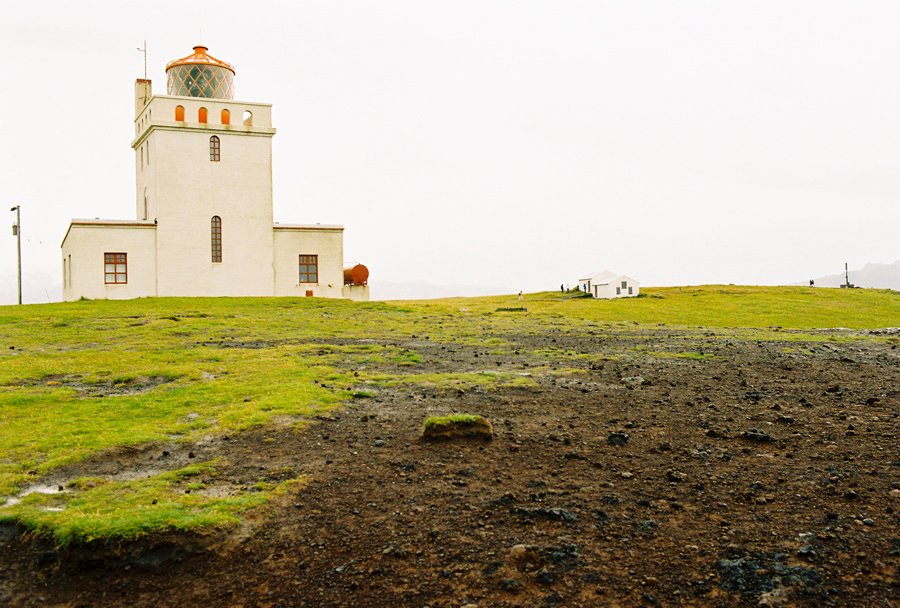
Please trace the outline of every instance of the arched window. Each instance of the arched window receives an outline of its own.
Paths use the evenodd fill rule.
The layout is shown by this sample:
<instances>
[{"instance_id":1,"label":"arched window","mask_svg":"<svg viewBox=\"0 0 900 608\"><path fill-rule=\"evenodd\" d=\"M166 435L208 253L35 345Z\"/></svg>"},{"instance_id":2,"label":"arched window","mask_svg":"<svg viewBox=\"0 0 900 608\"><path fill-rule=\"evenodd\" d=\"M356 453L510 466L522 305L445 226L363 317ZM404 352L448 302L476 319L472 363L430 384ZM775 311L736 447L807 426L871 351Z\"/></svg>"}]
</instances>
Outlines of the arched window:
<instances>
[{"instance_id":1,"label":"arched window","mask_svg":"<svg viewBox=\"0 0 900 608\"><path fill-rule=\"evenodd\" d=\"M253 122L253 117L252 112L248 111L250 110L245 110L243 113L243 125L246 126L252 126Z\"/></svg>"},{"instance_id":2,"label":"arched window","mask_svg":"<svg viewBox=\"0 0 900 608\"><path fill-rule=\"evenodd\" d=\"M222 109L221 114L221 124L225 125L229 125L230 123L230 111L227 109Z\"/></svg>"},{"instance_id":3,"label":"arched window","mask_svg":"<svg viewBox=\"0 0 900 608\"><path fill-rule=\"evenodd\" d=\"M214 135L210 137L210 160L216 162L220 161L220 141L219 137Z\"/></svg>"},{"instance_id":4,"label":"arched window","mask_svg":"<svg viewBox=\"0 0 900 608\"><path fill-rule=\"evenodd\" d=\"M220 216L213 216L211 219L211 261L214 263L220 263L222 260L222 222Z\"/></svg>"},{"instance_id":5,"label":"arched window","mask_svg":"<svg viewBox=\"0 0 900 608\"><path fill-rule=\"evenodd\" d=\"M185 120L184 115L185 117L185 108L179 104L175 109L175 120L179 122L183 122Z\"/></svg>"},{"instance_id":6,"label":"arched window","mask_svg":"<svg viewBox=\"0 0 900 608\"><path fill-rule=\"evenodd\" d=\"M198 121L203 124L207 123L207 117L208 113L206 108L204 107L200 107L198 113Z\"/></svg>"}]
</instances>

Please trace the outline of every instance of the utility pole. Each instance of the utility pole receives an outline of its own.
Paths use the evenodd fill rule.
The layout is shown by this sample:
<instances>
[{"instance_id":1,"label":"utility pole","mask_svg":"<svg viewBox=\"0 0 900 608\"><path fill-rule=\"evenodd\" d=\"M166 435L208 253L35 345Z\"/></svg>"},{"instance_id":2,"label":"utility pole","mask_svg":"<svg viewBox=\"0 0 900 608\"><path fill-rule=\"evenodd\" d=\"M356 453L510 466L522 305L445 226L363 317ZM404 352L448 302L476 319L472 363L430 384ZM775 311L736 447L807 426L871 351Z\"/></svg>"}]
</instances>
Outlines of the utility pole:
<instances>
[{"instance_id":1,"label":"utility pole","mask_svg":"<svg viewBox=\"0 0 900 608\"><path fill-rule=\"evenodd\" d=\"M16 212L16 222L13 226L13 235L17 237L17 243L18 291L18 304L22 305L22 278L21 255L21 230L20 209L20 205L16 205L9 210Z\"/></svg>"}]
</instances>

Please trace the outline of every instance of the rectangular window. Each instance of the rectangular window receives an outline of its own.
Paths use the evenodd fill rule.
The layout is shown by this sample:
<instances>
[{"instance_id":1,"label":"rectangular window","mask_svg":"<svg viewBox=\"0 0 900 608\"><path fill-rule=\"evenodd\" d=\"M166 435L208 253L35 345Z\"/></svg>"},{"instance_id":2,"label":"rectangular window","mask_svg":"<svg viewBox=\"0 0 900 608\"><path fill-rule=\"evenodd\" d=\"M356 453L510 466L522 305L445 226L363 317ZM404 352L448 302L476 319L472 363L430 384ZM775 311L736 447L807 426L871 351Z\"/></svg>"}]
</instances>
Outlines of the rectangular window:
<instances>
[{"instance_id":1,"label":"rectangular window","mask_svg":"<svg viewBox=\"0 0 900 608\"><path fill-rule=\"evenodd\" d=\"M616 287L616 293L617 295L621 295L621 289L620 287Z\"/></svg>"},{"instance_id":2,"label":"rectangular window","mask_svg":"<svg viewBox=\"0 0 900 608\"><path fill-rule=\"evenodd\" d=\"M299 283L318 283L318 268L317 255L301 254L299 256Z\"/></svg>"},{"instance_id":3,"label":"rectangular window","mask_svg":"<svg viewBox=\"0 0 900 608\"><path fill-rule=\"evenodd\" d=\"M104 268L105 284L127 284L127 253L104 253Z\"/></svg>"},{"instance_id":4,"label":"rectangular window","mask_svg":"<svg viewBox=\"0 0 900 608\"><path fill-rule=\"evenodd\" d=\"M628 287L628 293L629 295L633 295L633 289L632 287Z\"/></svg>"},{"instance_id":5,"label":"rectangular window","mask_svg":"<svg viewBox=\"0 0 900 608\"><path fill-rule=\"evenodd\" d=\"M621 284L621 288L624 289L627 287L627 283L626 281L622 281Z\"/></svg>"},{"instance_id":6,"label":"rectangular window","mask_svg":"<svg viewBox=\"0 0 900 608\"><path fill-rule=\"evenodd\" d=\"M222 263L222 224L220 216L213 216L211 220L211 247L212 263Z\"/></svg>"}]
</instances>

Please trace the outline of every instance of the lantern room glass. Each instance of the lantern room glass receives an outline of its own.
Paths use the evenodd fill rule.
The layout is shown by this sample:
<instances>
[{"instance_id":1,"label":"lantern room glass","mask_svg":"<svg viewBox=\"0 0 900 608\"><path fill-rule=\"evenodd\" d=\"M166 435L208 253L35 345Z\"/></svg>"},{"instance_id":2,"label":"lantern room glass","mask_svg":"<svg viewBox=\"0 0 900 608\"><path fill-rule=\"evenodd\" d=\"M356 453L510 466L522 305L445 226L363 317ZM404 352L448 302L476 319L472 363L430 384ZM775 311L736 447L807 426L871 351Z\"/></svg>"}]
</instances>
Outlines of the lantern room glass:
<instances>
[{"instance_id":1,"label":"lantern room glass","mask_svg":"<svg viewBox=\"0 0 900 608\"><path fill-rule=\"evenodd\" d=\"M179 65L171 67L167 70L167 91L169 95L222 99L233 99L234 87L234 74L228 69L212 65L195 64L191 65Z\"/></svg>"}]
</instances>

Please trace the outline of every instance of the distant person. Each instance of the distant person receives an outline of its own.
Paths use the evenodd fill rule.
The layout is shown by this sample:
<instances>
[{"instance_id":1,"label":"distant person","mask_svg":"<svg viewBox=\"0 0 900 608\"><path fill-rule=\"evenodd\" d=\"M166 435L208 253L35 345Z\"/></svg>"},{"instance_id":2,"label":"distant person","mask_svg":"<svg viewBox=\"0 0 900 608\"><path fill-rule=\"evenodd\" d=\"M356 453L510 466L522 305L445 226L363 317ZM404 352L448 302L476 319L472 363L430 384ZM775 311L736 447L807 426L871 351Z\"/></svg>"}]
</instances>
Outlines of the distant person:
<instances>
[{"instance_id":1,"label":"distant person","mask_svg":"<svg viewBox=\"0 0 900 608\"><path fill-rule=\"evenodd\" d=\"M809 285L810 287L814 287L815 285L815 283L813 279L810 279L809 281Z\"/></svg>"},{"instance_id":2,"label":"distant person","mask_svg":"<svg viewBox=\"0 0 900 608\"><path fill-rule=\"evenodd\" d=\"M563 293L564 293L564 286L562 283L560 286L560 292Z\"/></svg>"},{"instance_id":3,"label":"distant person","mask_svg":"<svg viewBox=\"0 0 900 608\"><path fill-rule=\"evenodd\" d=\"M520 301L524 299L522 291L521 290L518 294L518 300L520 300Z\"/></svg>"}]
</instances>

